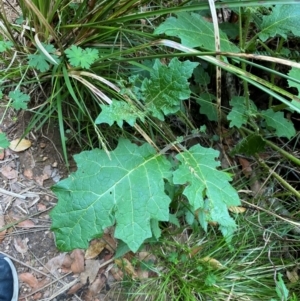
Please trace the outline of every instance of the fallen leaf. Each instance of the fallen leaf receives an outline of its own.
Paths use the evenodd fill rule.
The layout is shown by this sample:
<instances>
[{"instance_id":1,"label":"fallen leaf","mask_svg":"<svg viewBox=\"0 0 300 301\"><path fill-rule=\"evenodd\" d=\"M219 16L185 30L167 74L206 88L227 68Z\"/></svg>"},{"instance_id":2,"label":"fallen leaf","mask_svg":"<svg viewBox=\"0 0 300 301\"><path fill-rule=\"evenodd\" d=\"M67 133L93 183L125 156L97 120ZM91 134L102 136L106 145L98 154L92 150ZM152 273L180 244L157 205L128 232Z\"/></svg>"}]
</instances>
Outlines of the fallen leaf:
<instances>
[{"instance_id":1,"label":"fallen leaf","mask_svg":"<svg viewBox=\"0 0 300 301\"><path fill-rule=\"evenodd\" d=\"M97 277L93 283L90 286L86 294L85 293L84 300L87 301L94 301L94 297L105 287L106 281L106 277L104 276L100 276L102 277Z\"/></svg>"},{"instance_id":2,"label":"fallen leaf","mask_svg":"<svg viewBox=\"0 0 300 301\"><path fill-rule=\"evenodd\" d=\"M91 242L89 247L86 251L85 256L86 259L92 259L98 256L103 250L106 246L107 245L105 241L101 239L96 239L92 241Z\"/></svg>"},{"instance_id":3,"label":"fallen leaf","mask_svg":"<svg viewBox=\"0 0 300 301\"><path fill-rule=\"evenodd\" d=\"M208 256L205 257L199 260L204 263L207 263L211 266L216 269L221 269L225 267L217 260Z\"/></svg>"},{"instance_id":4,"label":"fallen leaf","mask_svg":"<svg viewBox=\"0 0 300 301\"><path fill-rule=\"evenodd\" d=\"M242 171L246 177L250 177L252 173L252 170L250 162L246 159L241 157L238 157L239 163L240 163L242 167Z\"/></svg>"},{"instance_id":5,"label":"fallen leaf","mask_svg":"<svg viewBox=\"0 0 300 301\"><path fill-rule=\"evenodd\" d=\"M3 160L5 156L4 149L0 147L0 160Z\"/></svg>"},{"instance_id":6,"label":"fallen leaf","mask_svg":"<svg viewBox=\"0 0 300 301\"><path fill-rule=\"evenodd\" d=\"M115 261L114 262L129 275L132 276L133 279L138 278L138 277L133 266L132 265L126 258L122 258L124 259L115 259Z\"/></svg>"},{"instance_id":7,"label":"fallen leaf","mask_svg":"<svg viewBox=\"0 0 300 301\"><path fill-rule=\"evenodd\" d=\"M74 274L78 274L84 271L85 270L84 261L84 253L83 251L79 249L75 249L71 254L70 256L73 260L72 264L71 265L71 269Z\"/></svg>"},{"instance_id":8,"label":"fallen leaf","mask_svg":"<svg viewBox=\"0 0 300 301\"><path fill-rule=\"evenodd\" d=\"M68 254L64 253L62 253L55 257L50 259L46 264L44 270L46 272L50 271L53 274L57 273L57 270L60 268L62 268L66 259L66 256L70 256Z\"/></svg>"},{"instance_id":9,"label":"fallen leaf","mask_svg":"<svg viewBox=\"0 0 300 301\"><path fill-rule=\"evenodd\" d=\"M31 141L26 139L15 139L11 141L9 147L10 149L16 152L20 152L25 150L31 147Z\"/></svg>"},{"instance_id":10,"label":"fallen leaf","mask_svg":"<svg viewBox=\"0 0 300 301\"><path fill-rule=\"evenodd\" d=\"M110 271L112 275L116 281L120 281L123 280L123 275L124 277L123 271L116 265L114 266L110 269Z\"/></svg>"},{"instance_id":11,"label":"fallen leaf","mask_svg":"<svg viewBox=\"0 0 300 301\"><path fill-rule=\"evenodd\" d=\"M72 295L76 293L77 291L83 287L83 284L81 283L77 283L69 289L67 293L67 295Z\"/></svg>"},{"instance_id":12,"label":"fallen leaf","mask_svg":"<svg viewBox=\"0 0 300 301\"><path fill-rule=\"evenodd\" d=\"M0 216L0 228L4 227L5 225L5 221L4 216L2 213ZM7 232L7 229L3 230L5 231L0 232L0 243L3 241Z\"/></svg>"},{"instance_id":13,"label":"fallen leaf","mask_svg":"<svg viewBox=\"0 0 300 301\"><path fill-rule=\"evenodd\" d=\"M246 208L245 207L233 206L229 206L228 209L230 212L238 214L240 213L244 213L246 210Z\"/></svg>"},{"instance_id":14,"label":"fallen leaf","mask_svg":"<svg viewBox=\"0 0 300 301\"><path fill-rule=\"evenodd\" d=\"M38 282L37 278L30 273L23 273L19 274L19 280L25 283L29 286L34 289L38 287Z\"/></svg>"},{"instance_id":15,"label":"fallen leaf","mask_svg":"<svg viewBox=\"0 0 300 301\"><path fill-rule=\"evenodd\" d=\"M23 175L29 179L33 179L33 172L31 168L28 168L23 171Z\"/></svg>"},{"instance_id":16,"label":"fallen leaf","mask_svg":"<svg viewBox=\"0 0 300 301\"><path fill-rule=\"evenodd\" d=\"M33 228L35 225L33 221L29 220L24 220L26 221L23 221L17 224L19 225L16 226L20 227L25 228Z\"/></svg>"},{"instance_id":17,"label":"fallen leaf","mask_svg":"<svg viewBox=\"0 0 300 301\"><path fill-rule=\"evenodd\" d=\"M299 280L298 272L298 268L297 267L295 268L291 271L288 271L287 269L286 275L287 273L287 277L291 283L297 283Z\"/></svg>"},{"instance_id":18,"label":"fallen leaf","mask_svg":"<svg viewBox=\"0 0 300 301\"><path fill-rule=\"evenodd\" d=\"M14 246L17 251L18 252L24 256L24 254L28 251L28 247L27 244L29 240L28 238L23 239L23 240L20 238L14 238Z\"/></svg>"},{"instance_id":19,"label":"fallen leaf","mask_svg":"<svg viewBox=\"0 0 300 301\"><path fill-rule=\"evenodd\" d=\"M10 166L8 165L1 167L1 171L2 175L9 179L13 179L17 178L18 174L18 171L17 171Z\"/></svg>"},{"instance_id":20,"label":"fallen leaf","mask_svg":"<svg viewBox=\"0 0 300 301\"><path fill-rule=\"evenodd\" d=\"M95 279L97 275L101 264L100 263L98 260L86 260L85 263L85 271L80 274L80 280L82 284L88 283L87 282L88 278L91 284Z\"/></svg>"}]
</instances>

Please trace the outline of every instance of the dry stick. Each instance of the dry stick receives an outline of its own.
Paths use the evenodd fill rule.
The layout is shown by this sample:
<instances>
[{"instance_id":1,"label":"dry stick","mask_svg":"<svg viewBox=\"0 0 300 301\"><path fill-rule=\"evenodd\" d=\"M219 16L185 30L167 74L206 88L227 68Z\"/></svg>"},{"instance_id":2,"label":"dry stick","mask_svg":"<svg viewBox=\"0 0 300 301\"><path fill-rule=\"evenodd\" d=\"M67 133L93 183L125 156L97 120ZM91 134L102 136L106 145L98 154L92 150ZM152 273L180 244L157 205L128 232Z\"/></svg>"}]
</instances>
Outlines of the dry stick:
<instances>
[{"instance_id":1,"label":"dry stick","mask_svg":"<svg viewBox=\"0 0 300 301\"><path fill-rule=\"evenodd\" d=\"M8 191L4 189L0 188L0 193L1 193L11 196L23 199L26 199L26 196L21 195L13 192Z\"/></svg>"},{"instance_id":2,"label":"dry stick","mask_svg":"<svg viewBox=\"0 0 300 301\"><path fill-rule=\"evenodd\" d=\"M49 208L43 211L37 212L36 212L30 215L28 215L14 222L10 223L6 225L1 228L0 227L0 232L1 232L10 228L30 218L41 214L50 210L52 208Z\"/></svg>"},{"instance_id":3,"label":"dry stick","mask_svg":"<svg viewBox=\"0 0 300 301\"><path fill-rule=\"evenodd\" d=\"M218 127L220 138L220 140L222 140L221 129L221 93L222 95L221 88L221 68L220 66L216 66L216 89L217 109L218 123ZM215 4L214 0L208 0L212 17L214 29L215 47L217 53L221 52L220 51L220 36L219 32L218 19L217 17ZM216 56L216 60L220 60L220 56L218 53Z\"/></svg>"}]
</instances>

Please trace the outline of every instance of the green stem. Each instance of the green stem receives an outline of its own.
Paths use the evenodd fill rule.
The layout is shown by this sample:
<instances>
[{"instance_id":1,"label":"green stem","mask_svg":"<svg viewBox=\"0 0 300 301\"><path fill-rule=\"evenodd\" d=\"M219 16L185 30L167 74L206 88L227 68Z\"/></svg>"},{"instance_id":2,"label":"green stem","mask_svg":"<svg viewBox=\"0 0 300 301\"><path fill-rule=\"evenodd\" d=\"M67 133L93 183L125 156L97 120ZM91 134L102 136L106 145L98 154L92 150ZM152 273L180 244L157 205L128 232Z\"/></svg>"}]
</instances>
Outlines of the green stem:
<instances>
[{"instance_id":1,"label":"green stem","mask_svg":"<svg viewBox=\"0 0 300 301\"><path fill-rule=\"evenodd\" d=\"M279 147L275 144L272 142L268 140L264 139L264 140L268 146L269 146L273 149L280 153L282 156L299 166L300 166L300 160L288 152ZM241 128L241 129L249 134L253 134L254 132L244 127Z\"/></svg>"},{"instance_id":2,"label":"green stem","mask_svg":"<svg viewBox=\"0 0 300 301\"><path fill-rule=\"evenodd\" d=\"M261 159L257 156L255 156L258 161L273 177L277 179L279 183L280 183L288 190L293 193L296 197L300 198L300 192L298 191L288 183L278 174L273 170Z\"/></svg>"}]
</instances>

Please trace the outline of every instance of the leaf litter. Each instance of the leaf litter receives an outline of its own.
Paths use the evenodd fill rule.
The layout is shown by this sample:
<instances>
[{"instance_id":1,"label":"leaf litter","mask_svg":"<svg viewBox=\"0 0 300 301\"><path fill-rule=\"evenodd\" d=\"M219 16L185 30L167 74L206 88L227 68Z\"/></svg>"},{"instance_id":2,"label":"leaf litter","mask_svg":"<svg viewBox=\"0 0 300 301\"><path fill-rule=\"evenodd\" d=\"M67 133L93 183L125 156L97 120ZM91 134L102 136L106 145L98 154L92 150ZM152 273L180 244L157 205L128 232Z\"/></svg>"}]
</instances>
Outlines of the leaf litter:
<instances>
[{"instance_id":1,"label":"leaf litter","mask_svg":"<svg viewBox=\"0 0 300 301\"><path fill-rule=\"evenodd\" d=\"M25 139L27 147L16 143L14 151L10 149L5 149L0 160L0 179L1 183L0 200L0 251L11 257L16 266L20 282L20 291L19 300L38 300L57 297L61 300L98 300L107 294L114 294L106 289L110 287L115 287L115 282L124 279L124 263L119 268L112 258L117 246L110 233L106 232L102 238L93 240L86 252L77 248L69 253L59 252L55 244L53 235L50 229L50 219L48 214L56 202L55 198L49 188L59 180L62 176L66 177L67 173L64 169L60 156L52 145L59 145L59 130L48 133L52 143L42 137L35 139ZM126 261L126 269L134 279L137 275L128 259L122 259L122 262ZM16 132L6 133L8 137L20 137L23 129L19 127L14 127ZM112 273L114 267L119 271L117 275Z\"/></svg>"}]
</instances>

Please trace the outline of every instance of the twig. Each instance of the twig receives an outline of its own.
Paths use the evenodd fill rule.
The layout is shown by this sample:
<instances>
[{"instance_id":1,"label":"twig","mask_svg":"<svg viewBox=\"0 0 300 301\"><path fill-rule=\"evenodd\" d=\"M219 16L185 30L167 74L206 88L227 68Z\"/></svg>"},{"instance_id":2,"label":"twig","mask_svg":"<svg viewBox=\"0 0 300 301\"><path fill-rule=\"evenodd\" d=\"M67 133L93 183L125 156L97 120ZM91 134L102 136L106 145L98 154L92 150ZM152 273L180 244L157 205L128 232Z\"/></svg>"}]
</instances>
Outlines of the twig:
<instances>
[{"instance_id":1,"label":"twig","mask_svg":"<svg viewBox=\"0 0 300 301\"><path fill-rule=\"evenodd\" d=\"M13 192L8 191L4 189L0 188L0 193L1 193L15 197L23 199L26 199L26 196L21 195Z\"/></svg>"}]
</instances>

